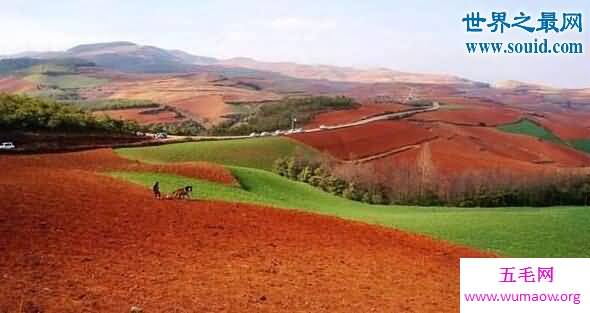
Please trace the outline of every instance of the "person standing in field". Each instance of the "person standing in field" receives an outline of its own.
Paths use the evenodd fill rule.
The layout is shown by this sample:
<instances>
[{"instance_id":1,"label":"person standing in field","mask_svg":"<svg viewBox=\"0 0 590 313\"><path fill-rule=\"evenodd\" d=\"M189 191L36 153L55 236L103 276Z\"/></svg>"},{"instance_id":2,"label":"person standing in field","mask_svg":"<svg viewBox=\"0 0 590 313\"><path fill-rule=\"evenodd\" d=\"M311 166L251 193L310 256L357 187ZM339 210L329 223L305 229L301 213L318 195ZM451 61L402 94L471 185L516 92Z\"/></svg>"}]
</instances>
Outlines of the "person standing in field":
<instances>
[{"instance_id":1,"label":"person standing in field","mask_svg":"<svg viewBox=\"0 0 590 313\"><path fill-rule=\"evenodd\" d=\"M153 189L154 195L156 199L161 199L161 195L159 183L157 180L153 186Z\"/></svg>"}]
</instances>

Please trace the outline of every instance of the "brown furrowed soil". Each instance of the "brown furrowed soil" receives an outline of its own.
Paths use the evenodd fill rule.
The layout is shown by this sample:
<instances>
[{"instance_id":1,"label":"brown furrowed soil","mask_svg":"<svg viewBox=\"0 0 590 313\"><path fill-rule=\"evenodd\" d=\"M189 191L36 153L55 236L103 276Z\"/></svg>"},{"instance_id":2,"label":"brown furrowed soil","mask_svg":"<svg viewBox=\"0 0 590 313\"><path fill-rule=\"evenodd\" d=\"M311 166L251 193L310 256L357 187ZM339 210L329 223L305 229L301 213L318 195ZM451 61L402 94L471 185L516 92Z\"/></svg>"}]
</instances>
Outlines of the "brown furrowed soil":
<instances>
[{"instance_id":1,"label":"brown furrowed soil","mask_svg":"<svg viewBox=\"0 0 590 313\"><path fill-rule=\"evenodd\" d=\"M413 120L424 121L438 121L461 125L484 126L495 126L514 122L524 115L522 112L516 110L492 107L474 106L466 106L465 108L453 110L442 110L418 114L412 118Z\"/></svg>"},{"instance_id":2,"label":"brown furrowed soil","mask_svg":"<svg viewBox=\"0 0 590 313\"><path fill-rule=\"evenodd\" d=\"M131 120L143 125L147 125L157 123L176 123L184 121L185 119L178 116L176 112L169 110L160 110L152 108L133 108L131 109L103 110L94 112L94 114L98 116L105 115L115 119Z\"/></svg>"},{"instance_id":3,"label":"brown furrowed soil","mask_svg":"<svg viewBox=\"0 0 590 313\"><path fill-rule=\"evenodd\" d=\"M563 173L568 172L574 174L584 170L590 163L590 155L578 151L570 147L539 140L533 137L523 135L506 133L491 127L480 127L460 126L444 123L432 123L430 130L437 139L429 142L430 151L433 169L439 174L450 178L472 173L480 173L500 171L510 172L516 176L527 177L534 174L547 173L558 171ZM406 165L402 166L414 165L418 163L417 157L424 144L413 153L400 153L380 159L374 161L381 170L390 170L400 166L400 162Z\"/></svg>"},{"instance_id":4,"label":"brown furrowed soil","mask_svg":"<svg viewBox=\"0 0 590 313\"><path fill-rule=\"evenodd\" d=\"M220 165L204 162L189 162L165 164L148 164L126 159L120 157L110 149L97 149L92 150L77 152L33 155L11 158L12 166L21 167L46 168L59 169L71 169L93 171L139 171L165 173L189 177L230 185L237 185L238 183L230 171Z\"/></svg>"},{"instance_id":5,"label":"brown furrowed soil","mask_svg":"<svg viewBox=\"0 0 590 313\"><path fill-rule=\"evenodd\" d=\"M226 114L233 112L229 102L255 102L273 100L277 100L282 97L272 92L251 89L230 81L222 80L216 75L195 74L193 75L181 75L154 77L150 76L131 77L126 79L117 78L110 83L101 87L100 89L84 90L81 94L90 99L128 99L143 100L148 99L164 105L173 107L185 114L187 118L192 118L210 126L223 121ZM109 115L124 114L121 118L136 120L142 123L151 123L155 122L170 123L175 121L172 112L164 112L160 114L142 115L138 113L145 110L124 110L128 112L108 111Z\"/></svg>"},{"instance_id":6,"label":"brown furrowed soil","mask_svg":"<svg viewBox=\"0 0 590 313\"><path fill-rule=\"evenodd\" d=\"M564 140L583 139L590 139L590 113L586 112L562 112L558 113L550 112L541 114L544 117L535 116L533 119L538 122L544 127L552 131L555 135Z\"/></svg>"},{"instance_id":7,"label":"brown furrowed soil","mask_svg":"<svg viewBox=\"0 0 590 313\"><path fill-rule=\"evenodd\" d=\"M35 84L25 80L11 77L4 78L0 78L0 92L16 93L32 91L36 89L37 86Z\"/></svg>"},{"instance_id":8,"label":"brown furrowed soil","mask_svg":"<svg viewBox=\"0 0 590 313\"><path fill-rule=\"evenodd\" d=\"M367 103L362 105L358 108L350 110L340 110L325 112L318 115L309 123L304 126L308 129L316 128L322 125L334 125L351 123L368 117L389 112L396 112L406 110L409 108L408 107L397 103L383 104Z\"/></svg>"},{"instance_id":9,"label":"brown furrowed soil","mask_svg":"<svg viewBox=\"0 0 590 313\"><path fill-rule=\"evenodd\" d=\"M414 145L428 140L434 137L430 131L413 123L409 123L404 121L379 121L373 123L352 127L308 133L302 133L290 135L290 137L321 151L326 152L335 157L342 160L353 160L371 156L410 145Z\"/></svg>"},{"instance_id":10,"label":"brown furrowed soil","mask_svg":"<svg viewBox=\"0 0 590 313\"><path fill-rule=\"evenodd\" d=\"M249 205L204 201L168 201L152 199L149 190L98 174L98 170L128 166L108 149L75 153L27 156L0 156L0 206L0 312L128 312L132 306L139 306L146 312L457 312L459 303L459 257L486 256L479 252L412 234L328 217Z\"/></svg>"}]
</instances>

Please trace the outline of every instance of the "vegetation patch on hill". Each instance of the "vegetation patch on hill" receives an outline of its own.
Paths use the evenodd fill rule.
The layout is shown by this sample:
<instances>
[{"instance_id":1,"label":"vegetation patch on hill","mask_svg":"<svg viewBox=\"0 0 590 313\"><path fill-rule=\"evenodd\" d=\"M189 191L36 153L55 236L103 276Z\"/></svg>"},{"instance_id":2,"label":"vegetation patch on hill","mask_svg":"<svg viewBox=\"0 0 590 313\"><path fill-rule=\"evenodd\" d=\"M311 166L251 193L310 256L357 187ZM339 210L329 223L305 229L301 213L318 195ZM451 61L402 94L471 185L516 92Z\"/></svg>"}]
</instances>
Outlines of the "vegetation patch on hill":
<instances>
[{"instance_id":1,"label":"vegetation patch on hill","mask_svg":"<svg viewBox=\"0 0 590 313\"><path fill-rule=\"evenodd\" d=\"M289 98L276 102L269 102L256 105L250 104L232 105L235 107L240 106L231 117L229 120L210 129L209 133L213 135L246 135L252 132L259 132L291 129L293 120L296 119L295 126L305 125L309 122L317 115L323 112L337 110L345 110L355 108L359 106L353 99L346 97L331 97L320 96L316 97Z\"/></svg>"},{"instance_id":2,"label":"vegetation patch on hill","mask_svg":"<svg viewBox=\"0 0 590 313\"><path fill-rule=\"evenodd\" d=\"M515 123L507 124L498 126L497 128L503 131L511 133L522 134L530 136L555 143L563 144L564 142L557 136L547 129L537 123L528 119L523 119Z\"/></svg>"},{"instance_id":3,"label":"vegetation patch on hill","mask_svg":"<svg viewBox=\"0 0 590 313\"><path fill-rule=\"evenodd\" d=\"M0 94L0 129L13 130L73 131L86 133L95 131L102 132L131 133L137 130L138 126L134 123L120 120L116 120L106 117L96 117L88 112L72 106L50 100L18 95L14 95Z\"/></svg>"},{"instance_id":4,"label":"vegetation patch on hill","mask_svg":"<svg viewBox=\"0 0 590 313\"><path fill-rule=\"evenodd\" d=\"M295 155L316 155L316 151L306 146L284 137L263 137L261 138L206 141L172 144L155 147L149 147L118 149L117 153L127 158L152 162L162 162L166 163L171 162L205 161L228 165L232 165L271 170L273 165L274 161L282 157L287 157Z\"/></svg>"},{"instance_id":5,"label":"vegetation patch on hill","mask_svg":"<svg viewBox=\"0 0 590 313\"><path fill-rule=\"evenodd\" d=\"M67 89L90 88L100 86L109 82L109 80L82 75L76 74L55 75L41 74L32 74L24 78L25 80L42 85L61 89Z\"/></svg>"},{"instance_id":6,"label":"vegetation patch on hill","mask_svg":"<svg viewBox=\"0 0 590 313\"><path fill-rule=\"evenodd\" d=\"M576 139L578 140L573 140L569 142L577 149L585 152L590 153L590 139Z\"/></svg>"},{"instance_id":7,"label":"vegetation patch on hill","mask_svg":"<svg viewBox=\"0 0 590 313\"><path fill-rule=\"evenodd\" d=\"M161 106L153 101L147 100L116 99L98 99L94 100L80 100L68 101L68 103L75 105L83 109L91 111L118 110L133 108L157 108Z\"/></svg>"}]
</instances>

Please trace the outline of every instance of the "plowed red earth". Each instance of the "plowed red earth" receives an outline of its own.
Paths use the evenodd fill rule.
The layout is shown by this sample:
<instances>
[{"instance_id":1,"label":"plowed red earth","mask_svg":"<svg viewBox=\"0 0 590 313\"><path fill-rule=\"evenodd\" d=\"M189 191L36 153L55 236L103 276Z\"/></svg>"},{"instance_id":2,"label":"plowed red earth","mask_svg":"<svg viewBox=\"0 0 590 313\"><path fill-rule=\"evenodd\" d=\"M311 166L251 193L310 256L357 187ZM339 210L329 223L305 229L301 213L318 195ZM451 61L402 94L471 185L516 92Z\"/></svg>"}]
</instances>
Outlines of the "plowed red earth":
<instances>
[{"instance_id":1,"label":"plowed red earth","mask_svg":"<svg viewBox=\"0 0 590 313\"><path fill-rule=\"evenodd\" d=\"M221 95L213 96L194 96L178 100L170 101L170 105L174 106L182 111L187 113L191 116L200 117L205 121L214 123L220 121L222 116L232 112L231 107L225 103Z\"/></svg>"},{"instance_id":2,"label":"plowed red earth","mask_svg":"<svg viewBox=\"0 0 590 313\"><path fill-rule=\"evenodd\" d=\"M520 111L502 108L467 107L460 109L443 109L436 111L418 114L412 118L412 120L427 121L438 121L462 125L474 125L495 126L514 122L521 118L524 114Z\"/></svg>"},{"instance_id":3,"label":"plowed red earth","mask_svg":"<svg viewBox=\"0 0 590 313\"><path fill-rule=\"evenodd\" d=\"M476 127L458 126L441 123L433 125L431 131L439 138L429 143L430 155L434 169L438 174L450 177L468 173L494 170L509 171L517 175L569 169L575 171L590 164L590 156L579 151L560 145L550 143L528 136L505 133L489 127ZM420 150L413 153L406 153L388 157L375 161L381 166L389 164L394 166L402 160L409 164L417 164Z\"/></svg>"},{"instance_id":4,"label":"plowed red earth","mask_svg":"<svg viewBox=\"0 0 590 313\"><path fill-rule=\"evenodd\" d=\"M220 165L203 162L193 162L166 164L147 164L121 158L110 149L99 149L95 150L67 153L45 154L14 158L12 160L17 166L59 169L79 169L91 171L144 171L174 174L189 177L230 185L234 185L238 184L234 176L227 169Z\"/></svg>"},{"instance_id":5,"label":"plowed red earth","mask_svg":"<svg viewBox=\"0 0 590 313\"><path fill-rule=\"evenodd\" d=\"M551 163L558 166L567 167L582 167L590 164L590 157L589 155L563 145L555 144L529 136L523 135L505 133L494 128L484 127L461 127L443 126L440 130L454 128L456 133L468 138L473 146L478 147L481 153L486 154L492 154L503 157L534 163Z\"/></svg>"},{"instance_id":6,"label":"plowed red earth","mask_svg":"<svg viewBox=\"0 0 590 313\"><path fill-rule=\"evenodd\" d=\"M353 160L382 153L405 146L416 144L434 137L434 135L426 129L404 121L380 121L364 125L332 130L328 130L309 133L303 133L291 135L292 138L311 146L321 151L326 152L339 159L344 160Z\"/></svg>"},{"instance_id":7,"label":"plowed red earth","mask_svg":"<svg viewBox=\"0 0 590 313\"><path fill-rule=\"evenodd\" d=\"M388 112L396 112L408 109L408 107L400 104L364 104L357 109L349 110L343 110L326 112L318 115L309 123L304 128L316 128L322 125L334 125L350 123L377 114Z\"/></svg>"},{"instance_id":8,"label":"plowed red earth","mask_svg":"<svg viewBox=\"0 0 590 313\"><path fill-rule=\"evenodd\" d=\"M9 78L0 78L0 92L16 93L30 91L36 89L36 84L20 79L8 77Z\"/></svg>"},{"instance_id":9,"label":"plowed red earth","mask_svg":"<svg viewBox=\"0 0 590 313\"><path fill-rule=\"evenodd\" d=\"M478 252L411 234L328 217L247 205L202 201L155 201L147 189L94 173L93 169L119 162L104 150L63 156L53 155L2 157L0 163L3 172L0 176L0 273L0 312L129 312L130 306L139 306L146 312L457 312L459 302L458 257L484 256ZM106 163L97 165L69 161L75 159Z\"/></svg>"},{"instance_id":10,"label":"plowed red earth","mask_svg":"<svg viewBox=\"0 0 590 313\"><path fill-rule=\"evenodd\" d=\"M565 140L582 139L590 139L590 113L586 112L577 112L573 113L565 112L563 113L543 113L543 117L536 116L532 118L544 127L550 130L560 138Z\"/></svg>"},{"instance_id":11,"label":"plowed red earth","mask_svg":"<svg viewBox=\"0 0 590 313\"><path fill-rule=\"evenodd\" d=\"M137 122L140 124L167 123L173 123L182 121L182 119L177 117L177 113L170 111L160 111L156 113L148 112L155 109L152 108L148 109L144 108L137 108L133 109L128 109L112 110L98 111L94 114L101 115L106 115L110 117L115 119L132 120Z\"/></svg>"},{"instance_id":12,"label":"plowed red earth","mask_svg":"<svg viewBox=\"0 0 590 313\"><path fill-rule=\"evenodd\" d=\"M232 112L232 108L225 102L255 102L281 99L279 95L268 91L254 90L245 86L239 86L234 82L222 79L215 75L196 74L192 75L158 76L147 75L121 78L117 78L110 83L98 89L85 90L81 94L90 99L100 99L104 98L115 99L130 99L143 100L148 99L166 105L177 107L189 116L207 124L214 124L224 120L223 115ZM171 122L166 119L160 122ZM138 118L140 116L132 116Z\"/></svg>"}]
</instances>

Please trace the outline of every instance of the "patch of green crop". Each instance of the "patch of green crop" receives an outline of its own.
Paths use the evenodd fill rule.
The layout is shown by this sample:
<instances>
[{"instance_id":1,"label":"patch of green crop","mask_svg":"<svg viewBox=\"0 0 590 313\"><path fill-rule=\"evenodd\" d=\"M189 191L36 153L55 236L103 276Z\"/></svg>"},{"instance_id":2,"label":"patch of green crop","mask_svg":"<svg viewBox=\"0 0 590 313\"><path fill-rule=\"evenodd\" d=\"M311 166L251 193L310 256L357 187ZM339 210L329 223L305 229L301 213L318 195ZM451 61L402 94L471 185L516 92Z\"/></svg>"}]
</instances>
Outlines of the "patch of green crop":
<instances>
[{"instance_id":1,"label":"patch of green crop","mask_svg":"<svg viewBox=\"0 0 590 313\"><path fill-rule=\"evenodd\" d=\"M130 159L141 160L154 163L162 163L196 161L205 161L228 165L232 165L271 170L274 162L278 158L291 156L296 154L313 155L318 152L306 146L290 139L283 137L263 137L262 138L223 140L181 143L158 146L120 149L116 150L118 154Z\"/></svg>"},{"instance_id":2,"label":"patch of green crop","mask_svg":"<svg viewBox=\"0 0 590 313\"><path fill-rule=\"evenodd\" d=\"M523 119L515 123L507 124L496 127L501 130L506 132L526 135L552 142L561 144L564 143L563 141L549 130L538 124L528 119Z\"/></svg>"}]
</instances>

